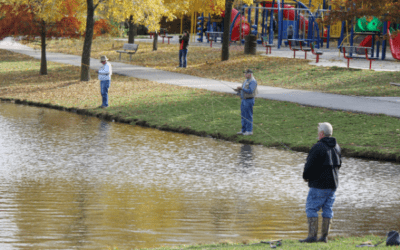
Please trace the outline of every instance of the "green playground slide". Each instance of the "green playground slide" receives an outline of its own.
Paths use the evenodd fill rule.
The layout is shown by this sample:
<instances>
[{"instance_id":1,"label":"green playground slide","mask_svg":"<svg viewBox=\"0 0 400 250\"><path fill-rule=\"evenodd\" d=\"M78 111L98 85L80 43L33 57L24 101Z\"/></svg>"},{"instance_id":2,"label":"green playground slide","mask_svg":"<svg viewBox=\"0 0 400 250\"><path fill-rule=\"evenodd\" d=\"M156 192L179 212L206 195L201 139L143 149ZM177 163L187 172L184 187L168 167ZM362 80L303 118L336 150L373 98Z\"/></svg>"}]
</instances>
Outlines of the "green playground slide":
<instances>
[{"instance_id":1,"label":"green playground slide","mask_svg":"<svg viewBox=\"0 0 400 250\"><path fill-rule=\"evenodd\" d=\"M362 17L357 20L357 23L355 27L355 32L365 32L367 29L367 22L366 17Z\"/></svg>"},{"instance_id":2,"label":"green playground slide","mask_svg":"<svg viewBox=\"0 0 400 250\"><path fill-rule=\"evenodd\" d=\"M355 27L355 32L380 32L382 31L383 23L378 18L374 17L373 18L371 21L368 21L366 17L362 17L357 20L357 23Z\"/></svg>"}]
</instances>

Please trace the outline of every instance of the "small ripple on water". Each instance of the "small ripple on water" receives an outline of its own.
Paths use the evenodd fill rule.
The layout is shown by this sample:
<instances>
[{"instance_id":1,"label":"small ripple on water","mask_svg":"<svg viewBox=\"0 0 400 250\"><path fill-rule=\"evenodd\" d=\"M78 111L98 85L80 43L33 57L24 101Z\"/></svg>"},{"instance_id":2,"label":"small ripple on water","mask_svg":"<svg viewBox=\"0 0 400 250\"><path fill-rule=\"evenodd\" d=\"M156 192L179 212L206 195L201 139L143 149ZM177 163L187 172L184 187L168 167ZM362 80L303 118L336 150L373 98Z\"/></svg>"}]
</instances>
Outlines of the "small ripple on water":
<instances>
[{"instance_id":1,"label":"small ripple on water","mask_svg":"<svg viewBox=\"0 0 400 250\"><path fill-rule=\"evenodd\" d=\"M218 241L222 239L293 237L303 237L306 231L304 205L308 190L301 177L306 154L280 151L259 146L250 146L123 125L51 110L0 104L0 125L3 129L0 134L0 172L0 222L3 226L0 238L0 249L25 248L30 245L43 249L69 249L80 245L82 249L94 249L115 244L128 247L151 247L163 244L175 244ZM370 233L384 234L387 227L396 228L397 212L399 205L399 165L393 164L344 158L335 208L335 225L332 231L338 235Z\"/></svg>"}]
</instances>

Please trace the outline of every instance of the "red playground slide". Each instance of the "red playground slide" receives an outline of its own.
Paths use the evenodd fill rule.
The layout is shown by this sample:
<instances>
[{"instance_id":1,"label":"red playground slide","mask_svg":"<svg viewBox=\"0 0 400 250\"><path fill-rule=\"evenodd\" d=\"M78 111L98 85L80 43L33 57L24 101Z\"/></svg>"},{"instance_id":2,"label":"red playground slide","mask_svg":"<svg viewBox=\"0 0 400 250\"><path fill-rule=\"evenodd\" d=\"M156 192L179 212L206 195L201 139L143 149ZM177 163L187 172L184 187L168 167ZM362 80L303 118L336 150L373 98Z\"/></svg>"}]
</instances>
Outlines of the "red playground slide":
<instances>
[{"instance_id":1,"label":"red playground slide","mask_svg":"<svg viewBox=\"0 0 400 250\"><path fill-rule=\"evenodd\" d=\"M238 41L240 37L240 31L241 29L242 33L241 37L247 36L250 32L250 26L248 22L244 16L240 15L239 15L235 22L235 23L233 26L231 37L231 40L234 41ZM233 8L231 14L231 22L233 22L233 20L238 13L238 10L237 10ZM242 24L242 26L240 29L240 24Z\"/></svg>"},{"instance_id":2,"label":"red playground slide","mask_svg":"<svg viewBox=\"0 0 400 250\"><path fill-rule=\"evenodd\" d=\"M360 44L359 46L366 47L371 47L372 45L372 35L368 35Z\"/></svg>"},{"instance_id":3,"label":"red playground slide","mask_svg":"<svg viewBox=\"0 0 400 250\"><path fill-rule=\"evenodd\" d=\"M247 36L250 32L250 26L248 22L244 16L240 15L239 15L235 22L233 26L231 37L231 41L238 41L240 38L240 31L241 29L242 33L241 37ZM232 23L238 12L239 11L233 8L231 12L231 21ZM223 17L225 16L225 12L223 11L221 16ZM242 24L242 26L240 29L240 24Z\"/></svg>"},{"instance_id":4,"label":"red playground slide","mask_svg":"<svg viewBox=\"0 0 400 250\"><path fill-rule=\"evenodd\" d=\"M388 27L387 31L390 37L390 40L389 40L392 56L395 59L400 60L400 34L397 35L393 37L391 34L390 29L390 23L388 23Z\"/></svg>"}]
</instances>

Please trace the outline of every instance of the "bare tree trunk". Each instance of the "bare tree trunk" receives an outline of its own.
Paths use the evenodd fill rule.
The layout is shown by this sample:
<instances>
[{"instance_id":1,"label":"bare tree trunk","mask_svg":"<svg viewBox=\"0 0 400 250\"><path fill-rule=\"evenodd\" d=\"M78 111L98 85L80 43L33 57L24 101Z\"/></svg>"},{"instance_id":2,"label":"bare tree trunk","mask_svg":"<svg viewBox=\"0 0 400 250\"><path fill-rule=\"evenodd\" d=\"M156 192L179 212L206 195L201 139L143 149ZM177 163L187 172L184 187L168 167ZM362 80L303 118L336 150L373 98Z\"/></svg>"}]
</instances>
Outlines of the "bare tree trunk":
<instances>
[{"instance_id":1,"label":"bare tree trunk","mask_svg":"<svg viewBox=\"0 0 400 250\"><path fill-rule=\"evenodd\" d=\"M93 38L94 26L94 15L95 7L93 3L93 0L87 0L87 16L86 31L83 48L81 63L81 81L90 81L90 59L92 42Z\"/></svg>"},{"instance_id":2,"label":"bare tree trunk","mask_svg":"<svg viewBox=\"0 0 400 250\"><path fill-rule=\"evenodd\" d=\"M153 42L153 51L156 51L157 50L158 40L158 33L156 32L154 33Z\"/></svg>"},{"instance_id":3,"label":"bare tree trunk","mask_svg":"<svg viewBox=\"0 0 400 250\"><path fill-rule=\"evenodd\" d=\"M229 60L229 53L230 35L231 15L233 0L225 0L225 8L224 27L223 39L221 57L221 61Z\"/></svg>"},{"instance_id":4,"label":"bare tree trunk","mask_svg":"<svg viewBox=\"0 0 400 250\"><path fill-rule=\"evenodd\" d=\"M46 49L46 22L43 20L42 19L41 26L41 62L40 71L40 75L47 75L47 68Z\"/></svg>"},{"instance_id":5,"label":"bare tree trunk","mask_svg":"<svg viewBox=\"0 0 400 250\"><path fill-rule=\"evenodd\" d=\"M136 26L133 22L133 16L131 15L129 20L129 24L128 39L128 43L129 43L133 44L134 42L134 38L136 31L135 33L136 29L135 31Z\"/></svg>"}]
</instances>

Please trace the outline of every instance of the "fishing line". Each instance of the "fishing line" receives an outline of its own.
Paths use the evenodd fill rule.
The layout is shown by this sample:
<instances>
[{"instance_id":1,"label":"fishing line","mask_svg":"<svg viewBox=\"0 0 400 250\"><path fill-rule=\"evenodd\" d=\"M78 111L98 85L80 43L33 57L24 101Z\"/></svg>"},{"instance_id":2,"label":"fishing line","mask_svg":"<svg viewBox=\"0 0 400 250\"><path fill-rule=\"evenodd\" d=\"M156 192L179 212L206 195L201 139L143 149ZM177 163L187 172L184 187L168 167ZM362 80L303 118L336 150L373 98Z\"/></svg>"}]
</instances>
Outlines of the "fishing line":
<instances>
[{"instance_id":1,"label":"fishing line","mask_svg":"<svg viewBox=\"0 0 400 250\"><path fill-rule=\"evenodd\" d=\"M227 84L221 81L214 78L213 79L223 84L233 90L235 90L235 88L233 88Z\"/></svg>"},{"instance_id":2,"label":"fishing line","mask_svg":"<svg viewBox=\"0 0 400 250\"><path fill-rule=\"evenodd\" d=\"M247 121L252 123L254 127L256 127L266 134L267 135L271 137L272 139L280 144L286 149L292 152L295 152L288 147L288 146L281 142L277 139L271 135L259 126L253 122L252 122L245 118L240 115L242 114L238 115L239 116L242 118L246 119ZM226 84L221 81L217 81L227 86L232 89L234 89L230 87L230 86ZM232 108L228 107L231 111L235 111ZM222 104L223 104L222 102L217 99L216 100Z\"/></svg>"}]
</instances>

